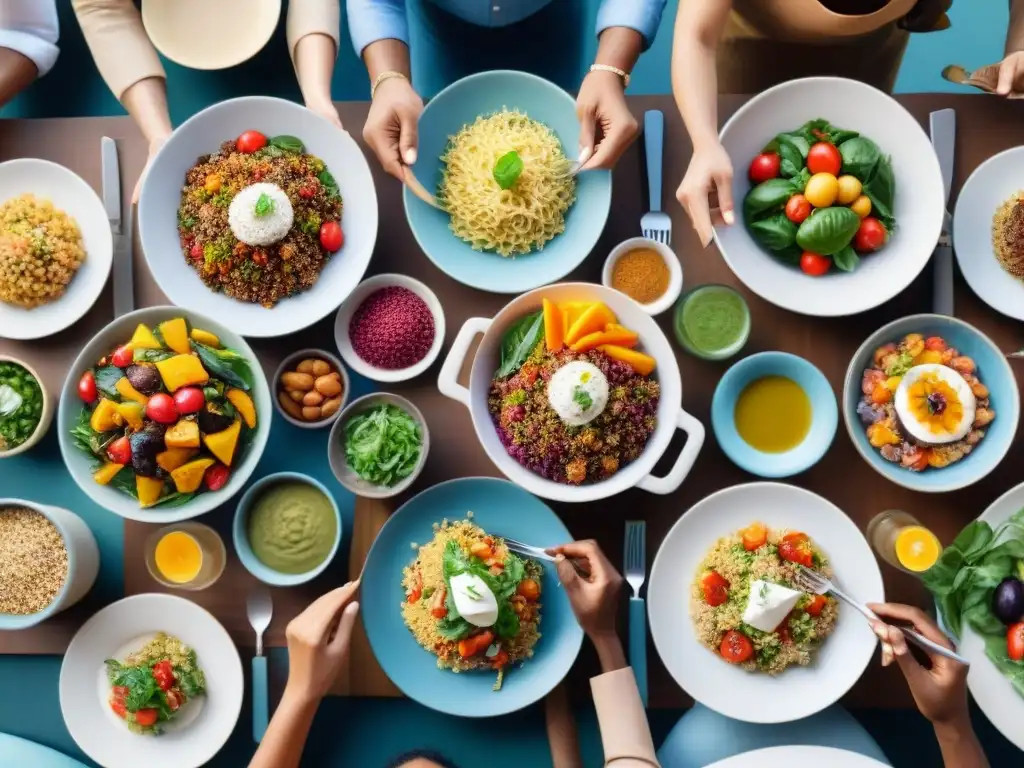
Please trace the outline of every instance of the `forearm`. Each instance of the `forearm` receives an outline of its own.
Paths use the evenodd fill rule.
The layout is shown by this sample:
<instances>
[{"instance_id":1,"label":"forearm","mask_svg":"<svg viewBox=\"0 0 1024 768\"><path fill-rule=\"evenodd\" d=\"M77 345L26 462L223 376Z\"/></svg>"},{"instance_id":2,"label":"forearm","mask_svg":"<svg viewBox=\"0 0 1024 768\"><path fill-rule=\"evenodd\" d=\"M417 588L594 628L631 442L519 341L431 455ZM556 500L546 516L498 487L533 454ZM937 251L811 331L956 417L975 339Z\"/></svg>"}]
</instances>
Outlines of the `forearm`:
<instances>
[{"instance_id":1,"label":"forearm","mask_svg":"<svg viewBox=\"0 0 1024 768\"><path fill-rule=\"evenodd\" d=\"M371 83L383 72L392 71L399 72L411 79L410 57L408 46L400 40L391 38L374 41L363 50L363 59L366 66Z\"/></svg>"},{"instance_id":2,"label":"forearm","mask_svg":"<svg viewBox=\"0 0 1024 768\"><path fill-rule=\"evenodd\" d=\"M121 98L122 103L149 143L169 135L172 130L168 106L165 80L161 77L150 77L136 82L125 90Z\"/></svg>"},{"instance_id":3,"label":"forearm","mask_svg":"<svg viewBox=\"0 0 1024 768\"><path fill-rule=\"evenodd\" d=\"M611 27L606 29L601 33L595 63L615 67L628 73L632 71L643 49L644 39L640 33L632 28L622 27Z\"/></svg>"},{"instance_id":4,"label":"forearm","mask_svg":"<svg viewBox=\"0 0 1024 768\"><path fill-rule=\"evenodd\" d=\"M591 680L591 687L605 754L606 766L617 768L649 768L658 764L646 714L632 670L628 666L622 644L617 635L611 632L591 638L598 654L603 674Z\"/></svg>"},{"instance_id":5,"label":"forearm","mask_svg":"<svg viewBox=\"0 0 1024 768\"><path fill-rule=\"evenodd\" d=\"M32 83L37 74L37 67L33 61L20 53L7 48L0 47L0 106L4 105L26 87Z\"/></svg>"},{"instance_id":6,"label":"forearm","mask_svg":"<svg viewBox=\"0 0 1024 768\"><path fill-rule=\"evenodd\" d=\"M609 632L601 635L595 635L592 640L600 662L602 673L606 673L622 669L628 666L622 643L617 634Z\"/></svg>"},{"instance_id":7,"label":"forearm","mask_svg":"<svg viewBox=\"0 0 1024 768\"><path fill-rule=\"evenodd\" d=\"M302 37L295 46L293 58L298 81L305 103L309 106L324 105L332 103L331 90L332 77L337 53L337 47L334 39L326 34L314 33Z\"/></svg>"},{"instance_id":8,"label":"forearm","mask_svg":"<svg viewBox=\"0 0 1024 768\"><path fill-rule=\"evenodd\" d=\"M989 763L972 727L968 714L964 712L963 716L952 722L944 724L940 723L935 725L935 732L942 753L944 765L948 768L988 768Z\"/></svg>"},{"instance_id":9,"label":"forearm","mask_svg":"<svg viewBox=\"0 0 1024 768\"><path fill-rule=\"evenodd\" d=\"M716 63L716 52L731 6L729 0L681 0L676 19L671 67L673 95L695 149L718 141L718 122L717 107L718 89ZM709 7L708 2L719 3L722 7Z\"/></svg>"},{"instance_id":10,"label":"forearm","mask_svg":"<svg viewBox=\"0 0 1024 768\"><path fill-rule=\"evenodd\" d=\"M1024 50L1024 0L1010 0L1010 8L1005 47L1006 54Z\"/></svg>"},{"instance_id":11,"label":"forearm","mask_svg":"<svg viewBox=\"0 0 1024 768\"><path fill-rule=\"evenodd\" d=\"M285 693L248 768L298 768L311 725L317 709L318 702L294 695L286 689Z\"/></svg>"},{"instance_id":12,"label":"forearm","mask_svg":"<svg viewBox=\"0 0 1024 768\"><path fill-rule=\"evenodd\" d=\"M548 696L545 703L546 727L552 759L553 768L582 768L576 727L567 693L564 684L559 684Z\"/></svg>"}]
</instances>

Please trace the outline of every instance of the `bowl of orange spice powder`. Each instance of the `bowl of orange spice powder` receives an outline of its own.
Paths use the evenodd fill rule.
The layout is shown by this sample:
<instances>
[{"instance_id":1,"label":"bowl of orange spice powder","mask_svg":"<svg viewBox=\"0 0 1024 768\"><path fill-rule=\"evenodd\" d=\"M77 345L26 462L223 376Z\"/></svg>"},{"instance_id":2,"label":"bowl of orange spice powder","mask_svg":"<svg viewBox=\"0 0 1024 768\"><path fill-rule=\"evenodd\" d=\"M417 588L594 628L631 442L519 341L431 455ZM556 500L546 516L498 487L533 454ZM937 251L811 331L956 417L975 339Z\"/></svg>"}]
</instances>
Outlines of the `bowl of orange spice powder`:
<instances>
[{"instance_id":1,"label":"bowl of orange spice powder","mask_svg":"<svg viewBox=\"0 0 1024 768\"><path fill-rule=\"evenodd\" d=\"M637 302L649 315L657 315L669 309L680 295L683 287L683 271L676 254L667 245L642 237L635 237L621 243L612 250L605 262L602 275L603 285L625 294Z\"/></svg>"}]
</instances>

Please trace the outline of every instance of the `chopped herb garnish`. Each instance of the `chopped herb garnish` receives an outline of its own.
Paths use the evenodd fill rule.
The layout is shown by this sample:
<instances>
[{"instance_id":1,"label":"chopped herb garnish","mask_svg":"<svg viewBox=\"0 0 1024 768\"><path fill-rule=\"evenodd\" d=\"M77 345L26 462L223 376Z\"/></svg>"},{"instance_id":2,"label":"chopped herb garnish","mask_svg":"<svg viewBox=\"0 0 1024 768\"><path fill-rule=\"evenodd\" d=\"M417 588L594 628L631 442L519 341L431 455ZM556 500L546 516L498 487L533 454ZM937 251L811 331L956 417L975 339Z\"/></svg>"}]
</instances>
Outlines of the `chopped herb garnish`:
<instances>
[{"instance_id":1,"label":"chopped herb garnish","mask_svg":"<svg viewBox=\"0 0 1024 768\"><path fill-rule=\"evenodd\" d=\"M500 157L496 163L492 173L493 177L500 187L504 190L510 189L517 181L523 170L523 162L517 152L513 150Z\"/></svg>"},{"instance_id":2,"label":"chopped herb garnish","mask_svg":"<svg viewBox=\"0 0 1024 768\"><path fill-rule=\"evenodd\" d=\"M265 193L261 193L255 204L254 212L257 217L264 217L274 212L275 204L274 200Z\"/></svg>"},{"instance_id":3,"label":"chopped herb garnish","mask_svg":"<svg viewBox=\"0 0 1024 768\"><path fill-rule=\"evenodd\" d=\"M573 401L585 410L589 409L593 404L593 400L590 394L578 385L573 392Z\"/></svg>"}]
</instances>

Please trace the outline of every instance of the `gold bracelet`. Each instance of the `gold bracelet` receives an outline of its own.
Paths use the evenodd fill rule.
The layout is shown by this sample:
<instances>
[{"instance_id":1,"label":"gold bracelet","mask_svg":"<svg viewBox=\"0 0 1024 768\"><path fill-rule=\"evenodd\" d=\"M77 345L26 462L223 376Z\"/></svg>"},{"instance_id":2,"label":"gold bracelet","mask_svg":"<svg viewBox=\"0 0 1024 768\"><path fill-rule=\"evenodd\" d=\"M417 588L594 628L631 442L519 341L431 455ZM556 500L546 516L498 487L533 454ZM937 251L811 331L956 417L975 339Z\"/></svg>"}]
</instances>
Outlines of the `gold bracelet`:
<instances>
[{"instance_id":1,"label":"gold bracelet","mask_svg":"<svg viewBox=\"0 0 1024 768\"><path fill-rule=\"evenodd\" d=\"M619 68L609 65L594 63L589 70L591 72L600 71L609 72L618 75L623 81L624 88L628 88L630 81L630 74Z\"/></svg>"},{"instance_id":2,"label":"gold bracelet","mask_svg":"<svg viewBox=\"0 0 1024 768\"><path fill-rule=\"evenodd\" d=\"M379 73L371 87L371 101L372 101L379 86L387 80L394 78L400 78L408 80L407 76L401 72L389 70Z\"/></svg>"}]
</instances>

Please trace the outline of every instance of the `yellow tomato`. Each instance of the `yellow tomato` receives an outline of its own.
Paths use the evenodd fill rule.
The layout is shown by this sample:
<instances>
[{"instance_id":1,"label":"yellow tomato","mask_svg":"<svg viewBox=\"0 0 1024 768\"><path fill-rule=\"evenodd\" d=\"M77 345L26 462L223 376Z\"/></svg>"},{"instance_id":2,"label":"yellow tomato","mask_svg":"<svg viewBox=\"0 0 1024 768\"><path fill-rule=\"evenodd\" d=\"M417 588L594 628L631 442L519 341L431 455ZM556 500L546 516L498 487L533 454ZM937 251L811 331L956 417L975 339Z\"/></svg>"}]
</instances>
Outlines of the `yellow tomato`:
<instances>
[{"instance_id":1,"label":"yellow tomato","mask_svg":"<svg viewBox=\"0 0 1024 768\"><path fill-rule=\"evenodd\" d=\"M838 193L837 198L839 203L843 205L849 205L855 201L861 196L862 188L861 182L855 177L851 175L843 175L838 178Z\"/></svg>"},{"instance_id":2,"label":"yellow tomato","mask_svg":"<svg viewBox=\"0 0 1024 768\"><path fill-rule=\"evenodd\" d=\"M808 181L804 191L804 195L814 208L825 208L831 206L836 200L838 192L838 181L834 175L826 172L822 172L813 175Z\"/></svg>"},{"instance_id":3,"label":"yellow tomato","mask_svg":"<svg viewBox=\"0 0 1024 768\"><path fill-rule=\"evenodd\" d=\"M872 205L870 200L867 196L862 194L853 201L850 207L859 217L864 218L870 214L872 209Z\"/></svg>"}]
</instances>

